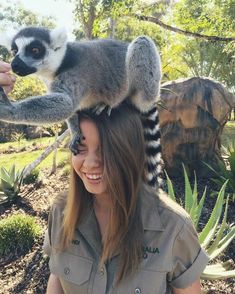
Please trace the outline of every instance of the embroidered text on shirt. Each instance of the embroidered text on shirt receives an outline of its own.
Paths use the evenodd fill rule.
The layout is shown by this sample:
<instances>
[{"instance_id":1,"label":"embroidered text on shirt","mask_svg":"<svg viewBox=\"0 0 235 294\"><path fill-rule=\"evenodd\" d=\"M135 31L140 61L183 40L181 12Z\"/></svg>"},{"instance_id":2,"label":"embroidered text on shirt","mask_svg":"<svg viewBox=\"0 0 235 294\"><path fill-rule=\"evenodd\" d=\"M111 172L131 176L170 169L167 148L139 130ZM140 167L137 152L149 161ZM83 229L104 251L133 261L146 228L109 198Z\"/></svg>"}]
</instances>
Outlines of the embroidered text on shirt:
<instances>
[{"instance_id":1,"label":"embroidered text on shirt","mask_svg":"<svg viewBox=\"0 0 235 294\"><path fill-rule=\"evenodd\" d=\"M143 258L145 259L148 257L148 253L154 254L158 253L159 254L160 252L158 248L159 247L153 247L153 248L150 246L143 246Z\"/></svg>"},{"instance_id":2,"label":"embroidered text on shirt","mask_svg":"<svg viewBox=\"0 0 235 294\"><path fill-rule=\"evenodd\" d=\"M79 245L80 244L80 240L78 240L74 239L70 242L75 245Z\"/></svg>"}]
</instances>

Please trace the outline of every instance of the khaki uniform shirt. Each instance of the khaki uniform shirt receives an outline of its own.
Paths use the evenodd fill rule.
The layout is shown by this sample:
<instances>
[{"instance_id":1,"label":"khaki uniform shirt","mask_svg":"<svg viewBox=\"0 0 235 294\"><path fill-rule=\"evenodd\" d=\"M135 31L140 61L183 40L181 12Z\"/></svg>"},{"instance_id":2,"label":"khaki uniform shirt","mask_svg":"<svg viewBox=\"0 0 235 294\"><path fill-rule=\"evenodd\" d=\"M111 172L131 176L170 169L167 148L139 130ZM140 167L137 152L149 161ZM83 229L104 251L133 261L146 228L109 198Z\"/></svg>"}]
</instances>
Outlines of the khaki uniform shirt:
<instances>
[{"instance_id":1,"label":"khaki uniform shirt","mask_svg":"<svg viewBox=\"0 0 235 294\"><path fill-rule=\"evenodd\" d=\"M171 293L171 286L178 288L185 288L197 280L208 262L208 257L200 246L196 232L188 215L183 209L162 192L160 192L157 198L153 190L144 186L141 192L141 214L144 231L144 235L143 258L138 272L133 276L127 278L116 287L115 282L119 255L114 256L101 270L98 265L102 250L101 236L94 212L92 207L88 212L82 222L78 225L73 239L69 247L66 251L60 252L57 250L59 242L61 230L61 221L63 214L63 206L55 203L52 207L49 220L49 226L45 236L44 249L45 253L50 256L49 264L51 273L59 277L64 293L69 294L141 294L166 294Z\"/></svg>"}]
</instances>

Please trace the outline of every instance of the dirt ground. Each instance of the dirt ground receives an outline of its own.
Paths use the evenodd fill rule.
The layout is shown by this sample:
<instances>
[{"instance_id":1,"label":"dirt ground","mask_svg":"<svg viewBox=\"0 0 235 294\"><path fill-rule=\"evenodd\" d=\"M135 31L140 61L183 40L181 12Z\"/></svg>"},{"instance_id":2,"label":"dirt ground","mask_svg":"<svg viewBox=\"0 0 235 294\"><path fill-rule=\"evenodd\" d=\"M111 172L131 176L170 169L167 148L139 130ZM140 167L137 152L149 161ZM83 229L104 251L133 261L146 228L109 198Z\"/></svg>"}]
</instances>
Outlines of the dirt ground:
<instances>
[{"instance_id":1,"label":"dirt ground","mask_svg":"<svg viewBox=\"0 0 235 294\"><path fill-rule=\"evenodd\" d=\"M0 258L0 293L4 294L13 293L31 294L34 293L45 293L47 281L49 275L48 258L42 253L43 235L34 245L31 251L27 252L21 252L19 249L18 252L13 252L5 258ZM58 171L57 175L46 176L40 184L23 186L21 196L13 206L9 207L0 208L0 219L16 213L26 213L35 217L38 223L46 230L48 213L50 204L58 193L66 189L68 185L68 181L67 177L63 176ZM213 294L214 293L235 293L235 279L228 279L226 280L202 281L203 293ZM202 222L205 222L209 215L215 202L215 198L207 197L207 201L203 213ZM233 242L226 251L219 259L222 260L235 259L235 242ZM232 207L234 204L230 206L228 218L229 222L234 222L235 211ZM176 180L175 182L177 193L178 195L183 194L183 185ZM205 184L210 185L210 183L202 181L198 183L202 190Z\"/></svg>"}]
</instances>

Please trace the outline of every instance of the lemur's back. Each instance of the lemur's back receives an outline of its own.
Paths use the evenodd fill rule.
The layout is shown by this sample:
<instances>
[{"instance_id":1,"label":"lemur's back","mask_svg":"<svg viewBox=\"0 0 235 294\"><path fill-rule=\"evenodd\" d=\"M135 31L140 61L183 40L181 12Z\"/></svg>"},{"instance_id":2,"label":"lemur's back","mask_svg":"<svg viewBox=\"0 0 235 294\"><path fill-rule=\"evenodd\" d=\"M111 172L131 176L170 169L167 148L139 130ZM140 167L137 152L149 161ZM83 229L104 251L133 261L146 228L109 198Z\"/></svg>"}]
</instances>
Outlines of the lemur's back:
<instances>
[{"instance_id":1,"label":"lemur's back","mask_svg":"<svg viewBox=\"0 0 235 294\"><path fill-rule=\"evenodd\" d=\"M82 80L87 82L81 84L86 86L86 89L80 89L85 91L89 88L89 95L94 96L95 98L95 102L97 105L97 99L99 100L98 96L102 96L102 101L105 100L105 102L113 106L120 103L120 97L124 98L128 95L127 88L126 72L125 61L128 44L126 43L109 39L102 39L104 40L99 40L79 42L68 42L66 53L61 65L57 70L56 75L59 80L74 81L75 80L79 82L75 87L79 87L81 79ZM72 77L69 79L64 79L64 75ZM69 87L71 91L71 83ZM92 100L92 97L88 98Z\"/></svg>"}]
</instances>

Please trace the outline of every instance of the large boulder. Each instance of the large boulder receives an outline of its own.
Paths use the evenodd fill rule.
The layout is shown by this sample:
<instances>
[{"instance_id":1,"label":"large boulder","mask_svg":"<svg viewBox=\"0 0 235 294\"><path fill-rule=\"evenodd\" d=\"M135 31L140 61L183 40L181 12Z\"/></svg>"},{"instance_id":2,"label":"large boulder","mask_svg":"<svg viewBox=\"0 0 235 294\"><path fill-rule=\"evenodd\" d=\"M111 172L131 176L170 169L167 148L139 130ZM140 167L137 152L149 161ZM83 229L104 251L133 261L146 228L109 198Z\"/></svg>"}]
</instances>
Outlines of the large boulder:
<instances>
[{"instance_id":1,"label":"large boulder","mask_svg":"<svg viewBox=\"0 0 235 294\"><path fill-rule=\"evenodd\" d=\"M235 97L221 84L209 78L194 77L186 79L170 82L163 84L161 94L162 107L159 107L159 114L162 138L161 140L163 157L166 171L172 176L178 176L182 171L182 164L183 162L190 172L196 171L197 175L204 177L208 175L208 171L203 163L203 160L216 168L218 161L222 160L220 151L221 143L221 135L223 128L229 117L232 109L235 107Z\"/></svg>"}]
</instances>

